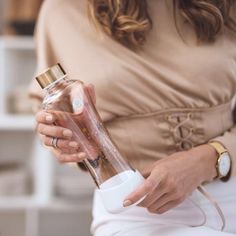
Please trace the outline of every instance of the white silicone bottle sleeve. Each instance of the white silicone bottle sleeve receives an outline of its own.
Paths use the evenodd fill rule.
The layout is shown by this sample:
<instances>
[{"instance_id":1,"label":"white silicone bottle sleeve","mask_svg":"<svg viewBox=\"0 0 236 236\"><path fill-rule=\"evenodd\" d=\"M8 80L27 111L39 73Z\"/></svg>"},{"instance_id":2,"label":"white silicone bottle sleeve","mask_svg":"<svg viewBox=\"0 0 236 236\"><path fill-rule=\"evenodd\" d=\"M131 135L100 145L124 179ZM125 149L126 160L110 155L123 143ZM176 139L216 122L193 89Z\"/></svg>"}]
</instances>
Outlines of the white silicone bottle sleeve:
<instances>
[{"instance_id":1,"label":"white silicone bottle sleeve","mask_svg":"<svg viewBox=\"0 0 236 236\"><path fill-rule=\"evenodd\" d=\"M124 173L118 174L121 175L126 174L127 176L127 172L128 172L129 178L128 178L121 183L117 185L113 184L117 182L116 180L118 176L115 176L108 180L100 186L100 188L98 192L103 202L105 208L108 212L113 213L119 213L125 210L126 209L136 205L140 203L143 199L140 199L139 201L128 207L123 207L123 202L127 196L143 183L145 179L144 178L140 173L140 172L136 170L137 171L128 171Z\"/></svg>"}]
</instances>

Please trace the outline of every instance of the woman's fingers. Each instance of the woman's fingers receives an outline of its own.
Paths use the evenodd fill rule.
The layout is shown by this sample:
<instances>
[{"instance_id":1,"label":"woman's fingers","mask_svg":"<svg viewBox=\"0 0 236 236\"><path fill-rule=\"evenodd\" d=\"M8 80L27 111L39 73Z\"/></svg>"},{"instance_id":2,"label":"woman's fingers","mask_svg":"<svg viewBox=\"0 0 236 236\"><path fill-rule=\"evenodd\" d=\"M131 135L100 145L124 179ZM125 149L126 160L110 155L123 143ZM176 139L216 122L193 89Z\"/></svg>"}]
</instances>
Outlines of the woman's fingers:
<instances>
[{"instance_id":1,"label":"woman's fingers","mask_svg":"<svg viewBox=\"0 0 236 236\"><path fill-rule=\"evenodd\" d=\"M39 111L36 115L36 121L39 123L49 124L53 124L54 123L56 119L54 115L45 111Z\"/></svg>"},{"instance_id":2,"label":"woman's fingers","mask_svg":"<svg viewBox=\"0 0 236 236\"><path fill-rule=\"evenodd\" d=\"M61 150L53 148L52 151L55 156L56 156L57 160L61 163L67 163L80 162L84 160L85 158L86 160L86 154L82 152L73 154L67 154L62 152Z\"/></svg>"},{"instance_id":3,"label":"woman's fingers","mask_svg":"<svg viewBox=\"0 0 236 236\"><path fill-rule=\"evenodd\" d=\"M158 213L158 210L161 209L169 203L172 203L176 201L180 202L181 200L182 199L177 199L174 194L171 193L167 193L163 195L158 199L150 204L149 205L147 208L149 212L154 213Z\"/></svg>"},{"instance_id":4,"label":"woman's fingers","mask_svg":"<svg viewBox=\"0 0 236 236\"><path fill-rule=\"evenodd\" d=\"M145 198L139 205L139 206L143 207L148 208L154 204L160 199L168 193L168 188L164 185L161 183L160 184L157 189L156 189L152 192L148 194Z\"/></svg>"},{"instance_id":5,"label":"woman's fingers","mask_svg":"<svg viewBox=\"0 0 236 236\"><path fill-rule=\"evenodd\" d=\"M125 208L126 207L133 204L141 199L147 195L147 194L152 192L160 183L161 178L160 180L153 171L150 176L146 179L142 185L137 188L138 189L131 193L125 200L123 204Z\"/></svg>"},{"instance_id":6,"label":"woman's fingers","mask_svg":"<svg viewBox=\"0 0 236 236\"><path fill-rule=\"evenodd\" d=\"M68 129L56 126L48 125L40 123L37 128L38 133L42 135L58 138L67 139L71 139L73 135L72 131Z\"/></svg>"},{"instance_id":7,"label":"woman's fingers","mask_svg":"<svg viewBox=\"0 0 236 236\"><path fill-rule=\"evenodd\" d=\"M64 163L76 162L80 162L84 160L87 156L84 152L80 152L80 144L74 141L73 140L73 134L71 130L62 127L56 126L54 124L56 120L61 119L50 112L44 110L37 113L36 116L36 120L38 124L37 127L37 132L41 135L43 143L47 146L50 147L54 155L55 155L59 162ZM91 84L84 86L91 99L94 104L96 103L96 99L95 95L94 86ZM97 150L91 150L90 152L91 156L97 156ZM53 138L58 138L56 145L56 149L53 145ZM80 123L82 124L85 122L81 118ZM94 155L92 155L93 153L94 151ZM64 122L64 117L63 120Z\"/></svg>"},{"instance_id":8,"label":"woman's fingers","mask_svg":"<svg viewBox=\"0 0 236 236\"><path fill-rule=\"evenodd\" d=\"M157 214L162 214L177 206L181 203L183 202L180 200L172 200L174 201L170 201L158 208L152 211L148 210L151 212Z\"/></svg>"},{"instance_id":9,"label":"woman's fingers","mask_svg":"<svg viewBox=\"0 0 236 236\"><path fill-rule=\"evenodd\" d=\"M56 144L57 148L62 149L70 149L75 152L79 150L79 148L80 148L78 143L77 142L63 139L58 138L60 139L58 139ZM53 145L53 137L45 136L41 139L43 139L44 146L45 145L49 147L52 147Z\"/></svg>"}]
</instances>

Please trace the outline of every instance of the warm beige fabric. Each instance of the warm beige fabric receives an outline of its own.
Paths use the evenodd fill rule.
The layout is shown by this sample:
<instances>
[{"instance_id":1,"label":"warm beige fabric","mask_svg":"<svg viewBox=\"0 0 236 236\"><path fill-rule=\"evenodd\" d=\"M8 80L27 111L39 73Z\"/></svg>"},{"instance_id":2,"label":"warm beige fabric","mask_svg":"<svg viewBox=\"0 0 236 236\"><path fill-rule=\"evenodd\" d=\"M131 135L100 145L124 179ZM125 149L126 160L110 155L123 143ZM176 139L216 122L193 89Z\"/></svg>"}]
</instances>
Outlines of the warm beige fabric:
<instances>
[{"instance_id":1,"label":"warm beige fabric","mask_svg":"<svg viewBox=\"0 0 236 236\"><path fill-rule=\"evenodd\" d=\"M145 45L139 52L134 52L126 48L105 35L97 32L91 25L87 17L86 0L47 0L44 4L39 18L36 37L38 53L38 73L58 62L62 64L70 78L82 80L95 85L97 97L97 107L114 140L122 152L136 168L144 167L163 157L181 149L205 143L211 139L219 140L227 147L234 162L236 162L236 129L232 121L230 102L236 93L236 35L228 31L221 35L215 43L198 45L193 29L188 24L184 24L179 16L179 28L184 41L177 32L173 18L172 5L172 0L162 1L152 0L148 1L154 25ZM40 94L39 86L33 83L31 87L31 93ZM236 165L234 164L232 174L236 174Z\"/></svg>"}]
</instances>

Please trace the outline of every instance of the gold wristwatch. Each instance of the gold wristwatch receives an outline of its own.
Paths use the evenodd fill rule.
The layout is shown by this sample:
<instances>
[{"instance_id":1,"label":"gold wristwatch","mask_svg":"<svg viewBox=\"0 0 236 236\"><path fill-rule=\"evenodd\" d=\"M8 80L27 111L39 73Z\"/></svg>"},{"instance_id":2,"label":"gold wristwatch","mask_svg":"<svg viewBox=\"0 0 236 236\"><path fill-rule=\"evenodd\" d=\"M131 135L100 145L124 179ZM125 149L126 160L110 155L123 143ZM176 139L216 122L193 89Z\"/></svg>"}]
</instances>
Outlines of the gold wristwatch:
<instances>
[{"instance_id":1,"label":"gold wristwatch","mask_svg":"<svg viewBox=\"0 0 236 236\"><path fill-rule=\"evenodd\" d=\"M208 143L208 144L214 148L218 154L218 159L216 164L217 176L216 178L220 178L220 179L225 177L228 176L229 173L231 168L231 159L229 153L225 147L220 143L216 141L212 141Z\"/></svg>"}]
</instances>

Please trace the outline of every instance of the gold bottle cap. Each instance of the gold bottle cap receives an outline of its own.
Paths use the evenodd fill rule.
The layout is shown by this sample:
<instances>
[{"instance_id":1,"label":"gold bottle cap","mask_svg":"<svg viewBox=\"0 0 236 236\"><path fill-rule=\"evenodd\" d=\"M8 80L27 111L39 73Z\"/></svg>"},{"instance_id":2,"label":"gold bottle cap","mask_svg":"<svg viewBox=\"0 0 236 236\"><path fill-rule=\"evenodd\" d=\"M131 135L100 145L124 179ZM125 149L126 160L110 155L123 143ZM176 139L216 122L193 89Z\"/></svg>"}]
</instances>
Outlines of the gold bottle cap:
<instances>
[{"instance_id":1,"label":"gold bottle cap","mask_svg":"<svg viewBox=\"0 0 236 236\"><path fill-rule=\"evenodd\" d=\"M39 84L40 85L42 89L46 88L46 87L56 81L65 77L66 75L65 71L64 70L60 64L57 64L48 69L43 73L37 76L36 79Z\"/></svg>"}]
</instances>

